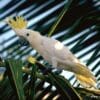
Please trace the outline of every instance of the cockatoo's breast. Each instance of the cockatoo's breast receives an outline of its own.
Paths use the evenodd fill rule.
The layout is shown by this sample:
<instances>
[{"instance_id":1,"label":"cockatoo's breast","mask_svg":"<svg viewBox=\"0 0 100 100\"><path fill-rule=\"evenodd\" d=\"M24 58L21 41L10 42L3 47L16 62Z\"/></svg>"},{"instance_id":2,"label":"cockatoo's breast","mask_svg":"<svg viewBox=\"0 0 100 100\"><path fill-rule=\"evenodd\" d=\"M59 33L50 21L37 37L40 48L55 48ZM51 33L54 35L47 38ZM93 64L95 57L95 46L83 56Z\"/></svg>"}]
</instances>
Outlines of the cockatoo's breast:
<instances>
[{"instance_id":1,"label":"cockatoo's breast","mask_svg":"<svg viewBox=\"0 0 100 100\"><path fill-rule=\"evenodd\" d=\"M72 55L66 47L65 49L65 46L57 40L46 37L43 37L40 44L38 45L37 50L43 57L44 59L50 63L52 62L52 58L56 58L60 60L60 59L63 60L71 59L72 61L72 58L68 58L71 56L69 55Z\"/></svg>"}]
</instances>

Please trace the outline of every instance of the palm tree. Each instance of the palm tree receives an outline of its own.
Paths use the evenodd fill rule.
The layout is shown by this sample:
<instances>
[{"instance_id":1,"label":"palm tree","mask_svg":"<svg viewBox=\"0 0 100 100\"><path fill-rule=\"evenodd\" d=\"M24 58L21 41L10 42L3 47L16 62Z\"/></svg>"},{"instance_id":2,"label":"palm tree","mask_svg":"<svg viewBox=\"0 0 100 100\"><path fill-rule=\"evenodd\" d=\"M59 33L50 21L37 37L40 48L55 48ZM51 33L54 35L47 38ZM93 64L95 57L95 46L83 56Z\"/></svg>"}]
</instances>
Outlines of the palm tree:
<instances>
[{"instance_id":1,"label":"palm tree","mask_svg":"<svg viewBox=\"0 0 100 100\"><path fill-rule=\"evenodd\" d=\"M89 90L81 87L77 80L75 78L71 72L70 76L69 73L65 71L66 72L58 71L60 70L53 71L48 63L44 61L40 55L28 45L24 46L20 45L20 41L21 41L15 34L9 26L3 22L4 19L9 16L24 16L26 20L27 19L29 23L28 27L31 29L37 30L41 32L41 34L55 38L60 41L67 45L72 52L89 67L95 75L97 79L97 86L99 90L100 88L100 82L99 84L100 78L100 63L99 59L100 53L100 17L99 15L100 11L100 2L97 0L11 0L3 1L5 0L0 0L1 7L0 10L0 100L42 100L40 99L47 100L82 100L80 99L87 100L93 100L91 99L99 100L100 98L100 92ZM37 60L35 64L30 62L31 61L26 61L26 58L30 55L34 56ZM64 73L66 75L60 75Z\"/></svg>"}]
</instances>

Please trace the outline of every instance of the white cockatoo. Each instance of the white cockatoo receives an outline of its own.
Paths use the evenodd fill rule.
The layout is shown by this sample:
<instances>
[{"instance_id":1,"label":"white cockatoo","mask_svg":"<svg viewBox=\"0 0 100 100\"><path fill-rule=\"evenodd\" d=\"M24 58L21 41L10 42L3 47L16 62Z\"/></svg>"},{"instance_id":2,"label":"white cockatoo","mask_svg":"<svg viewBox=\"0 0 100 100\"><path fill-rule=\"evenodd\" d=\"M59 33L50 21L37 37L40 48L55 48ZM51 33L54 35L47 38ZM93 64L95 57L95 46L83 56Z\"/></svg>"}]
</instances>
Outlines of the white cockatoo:
<instances>
[{"instance_id":1,"label":"white cockatoo","mask_svg":"<svg viewBox=\"0 0 100 100\"><path fill-rule=\"evenodd\" d=\"M6 21L11 27L19 37L24 37L37 52L49 63L54 67L58 67L63 69L74 73L76 77L80 82L80 83L82 86L87 88L92 87L96 87L96 80L94 76L88 68L84 65L72 54L70 50L59 41L55 39L49 38L51 37L42 36L39 32L29 29L25 28L27 27L27 21L22 17L16 17L15 19L11 18L7 18Z\"/></svg>"}]
</instances>

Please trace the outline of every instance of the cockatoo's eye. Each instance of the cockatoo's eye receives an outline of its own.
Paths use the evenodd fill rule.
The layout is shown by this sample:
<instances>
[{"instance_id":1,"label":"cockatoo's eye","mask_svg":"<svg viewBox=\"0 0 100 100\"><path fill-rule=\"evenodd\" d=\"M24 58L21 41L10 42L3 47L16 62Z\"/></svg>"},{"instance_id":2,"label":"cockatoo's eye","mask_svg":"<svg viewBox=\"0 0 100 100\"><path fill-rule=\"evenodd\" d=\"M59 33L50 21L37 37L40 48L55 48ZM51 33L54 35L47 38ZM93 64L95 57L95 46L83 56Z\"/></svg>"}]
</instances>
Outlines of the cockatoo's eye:
<instances>
[{"instance_id":1,"label":"cockatoo's eye","mask_svg":"<svg viewBox=\"0 0 100 100\"><path fill-rule=\"evenodd\" d=\"M27 33L26 36L29 36L29 33Z\"/></svg>"}]
</instances>

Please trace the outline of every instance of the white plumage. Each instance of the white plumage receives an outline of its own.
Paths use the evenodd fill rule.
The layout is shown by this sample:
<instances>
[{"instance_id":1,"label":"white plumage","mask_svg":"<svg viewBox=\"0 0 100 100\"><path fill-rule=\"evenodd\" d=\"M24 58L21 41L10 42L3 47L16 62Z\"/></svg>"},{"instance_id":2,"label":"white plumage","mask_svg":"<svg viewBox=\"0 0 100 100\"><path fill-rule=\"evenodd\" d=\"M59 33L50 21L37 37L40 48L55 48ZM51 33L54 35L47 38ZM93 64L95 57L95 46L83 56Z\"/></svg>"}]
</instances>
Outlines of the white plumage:
<instances>
[{"instance_id":1,"label":"white plumage","mask_svg":"<svg viewBox=\"0 0 100 100\"><path fill-rule=\"evenodd\" d=\"M10 25L19 37L22 36L28 41L29 41L30 45L35 49L36 49L39 54L40 52L40 55L54 67L59 67L63 69L67 70L74 73L76 77L84 87L95 87L96 85L96 80L92 73L90 71L85 65L81 64L81 62L73 55L69 49L60 42L59 41L48 37L42 36L39 32L30 30L25 28L16 28L16 24L13 28L12 24L13 26L13 21L8 23L9 25L10 23ZM15 22L17 23L16 20Z\"/></svg>"}]
</instances>

